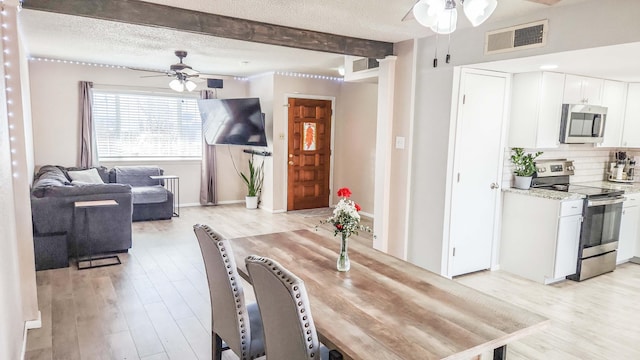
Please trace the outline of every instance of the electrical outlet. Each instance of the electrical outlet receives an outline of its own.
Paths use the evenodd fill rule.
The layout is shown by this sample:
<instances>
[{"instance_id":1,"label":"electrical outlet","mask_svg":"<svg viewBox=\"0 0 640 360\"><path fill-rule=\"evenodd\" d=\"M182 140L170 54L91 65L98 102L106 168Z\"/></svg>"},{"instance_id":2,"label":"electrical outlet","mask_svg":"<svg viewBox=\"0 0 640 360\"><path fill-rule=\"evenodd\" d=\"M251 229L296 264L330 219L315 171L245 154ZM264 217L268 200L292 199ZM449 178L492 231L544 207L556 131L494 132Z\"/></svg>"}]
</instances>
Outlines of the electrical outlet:
<instances>
[{"instance_id":1,"label":"electrical outlet","mask_svg":"<svg viewBox=\"0 0 640 360\"><path fill-rule=\"evenodd\" d=\"M396 138L395 145L396 149L404 149L405 147L405 138L400 136L397 136Z\"/></svg>"}]
</instances>

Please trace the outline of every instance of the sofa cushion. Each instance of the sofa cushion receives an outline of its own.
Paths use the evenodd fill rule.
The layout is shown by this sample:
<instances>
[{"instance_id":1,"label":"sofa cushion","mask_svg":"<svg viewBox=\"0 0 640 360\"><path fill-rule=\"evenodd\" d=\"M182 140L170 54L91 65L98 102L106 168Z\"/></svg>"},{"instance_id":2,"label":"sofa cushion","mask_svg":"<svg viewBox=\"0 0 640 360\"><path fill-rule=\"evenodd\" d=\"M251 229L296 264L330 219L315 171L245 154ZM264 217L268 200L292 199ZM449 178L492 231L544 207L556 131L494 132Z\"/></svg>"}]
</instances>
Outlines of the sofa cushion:
<instances>
[{"instance_id":1,"label":"sofa cushion","mask_svg":"<svg viewBox=\"0 0 640 360\"><path fill-rule=\"evenodd\" d=\"M69 179L69 180L73 180L69 175L68 173L71 172L78 171L82 171L91 169L95 169L104 183L108 183L110 182L109 173L109 169L103 166L99 166L90 168L78 167L72 167L64 168L65 173Z\"/></svg>"},{"instance_id":2,"label":"sofa cushion","mask_svg":"<svg viewBox=\"0 0 640 360\"><path fill-rule=\"evenodd\" d=\"M42 197L47 189L51 187L65 186L70 185L70 183L63 171L57 166L46 165L42 167L36 175L34 183L32 187L32 194L37 197Z\"/></svg>"},{"instance_id":3,"label":"sofa cushion","mask_svg":"<svg viewBox=\"0 0 640 360\"><path fill-rule=\"evenodd\" d=\"M104 183L98 172L96 168L91 168L86 170L72 171L68 171L67 173L71 179L73 183L79 182L83 183L92 184L100 184Z\"/></svg>"},{"instance_id":4,"label":"sofa cushion","mask_svg":"<svg viewBox=\"0 0 640 360\"><path fill-rule=\"evenodd\" d=\"M167 191L164 187L159 185L153 186L136 186L132 187L132 200L134 205L137 204L160 203L167 201Z\"/></svg>"},{"instance_id":5,"label":"sofa cushion","mask_svg":"<svg viewBox=\"0 0 640 360\"><path fill-rule=\"evenodd\" d=\"M139 186L149 186L160 185L161 181L151 179L150 176L159 175L163 173L162 169L156 166L117 166L113 168L114 176L114 182L128 184L134 187Z\"/></svg>"}]
</instances>

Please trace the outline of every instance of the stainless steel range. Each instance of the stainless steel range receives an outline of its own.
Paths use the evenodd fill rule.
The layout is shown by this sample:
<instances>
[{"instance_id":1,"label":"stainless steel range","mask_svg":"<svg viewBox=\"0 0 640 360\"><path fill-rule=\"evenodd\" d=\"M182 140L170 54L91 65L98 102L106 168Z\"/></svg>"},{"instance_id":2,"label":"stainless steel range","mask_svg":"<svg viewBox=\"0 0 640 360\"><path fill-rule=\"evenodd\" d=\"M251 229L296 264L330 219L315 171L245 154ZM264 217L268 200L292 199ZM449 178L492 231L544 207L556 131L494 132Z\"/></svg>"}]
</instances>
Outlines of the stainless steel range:
<instances>
[{"instance_id":1,"label":"stainless steel range","mask_svg":"<svg viewBox=\"0 0 640 360\"><path fill-rule=\"evenodd\" d=\"M544 160L536 162L537 172L532 182L532 187L574 193L584 195L583 217L578 254L578 261L576 267L576 273L566 277L572 280L581 281L616 269L616 257L624 197L624 191L577 185L570 184L570 176L574 174L573 162L565 159L559 160Z\"/></svg>"}]
</instances>

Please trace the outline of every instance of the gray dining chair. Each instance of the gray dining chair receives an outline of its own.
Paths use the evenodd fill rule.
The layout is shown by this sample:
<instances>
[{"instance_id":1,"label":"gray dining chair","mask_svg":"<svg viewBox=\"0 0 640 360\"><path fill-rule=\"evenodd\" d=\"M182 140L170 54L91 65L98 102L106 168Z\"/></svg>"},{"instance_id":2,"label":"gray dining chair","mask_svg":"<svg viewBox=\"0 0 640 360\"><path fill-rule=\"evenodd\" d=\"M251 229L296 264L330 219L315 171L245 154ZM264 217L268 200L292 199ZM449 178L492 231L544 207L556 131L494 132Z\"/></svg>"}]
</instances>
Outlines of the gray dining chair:
<instances>
[{"instance_id":1,"label":"gray dining chair","mask_svg":"<svg viewBox=\"0 0 640 360\"><path fill-rule=\"evenodd\" d=\"M263 329L260 314L256 303L245 305L243 289L229 241L225 239L208 226L198 224L193 227L201 250L205 265L211 301L212 331L212 349L214 356L214 360L220 360L222 351L226 350L222 345L223 340L234 353L242 360L251 360L265 355Z\"/></svg>"},{"instance_id":2,"label":"gray dining chair","mask_svg":"<svg viewBox=\"0 0 640 360\"><path fill-rule=\"evenodd\" d=\"M330 351L319 342L316 331L305 286L303 281L274 260L268 258L251 255L244 260L249 273L264 325L265 345L267 360L334 360L342 359L342 355L335 350Z\"/></svg>"}]
</instances>

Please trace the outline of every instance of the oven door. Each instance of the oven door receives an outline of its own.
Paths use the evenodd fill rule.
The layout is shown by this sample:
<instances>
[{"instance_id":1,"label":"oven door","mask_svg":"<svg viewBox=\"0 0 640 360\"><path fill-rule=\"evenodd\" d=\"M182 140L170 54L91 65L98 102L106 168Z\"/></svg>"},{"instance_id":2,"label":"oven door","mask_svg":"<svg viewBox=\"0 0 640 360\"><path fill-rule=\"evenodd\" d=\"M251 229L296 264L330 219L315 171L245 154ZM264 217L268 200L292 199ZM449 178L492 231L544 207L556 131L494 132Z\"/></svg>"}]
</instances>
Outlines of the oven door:
<instances>
[{"instance_id":1,"label":"oven door","mask_svg":"<svg viewBox=\"0 0 640 360\"><path fill-rule=\"evenodd\" d=\"M617 249L619 237L622 212L624 197L620 197L599 199L587 200L586 208L583 223L581 239L582 241L582 259L612 251Z\"/></svg>"}]
</instances>

